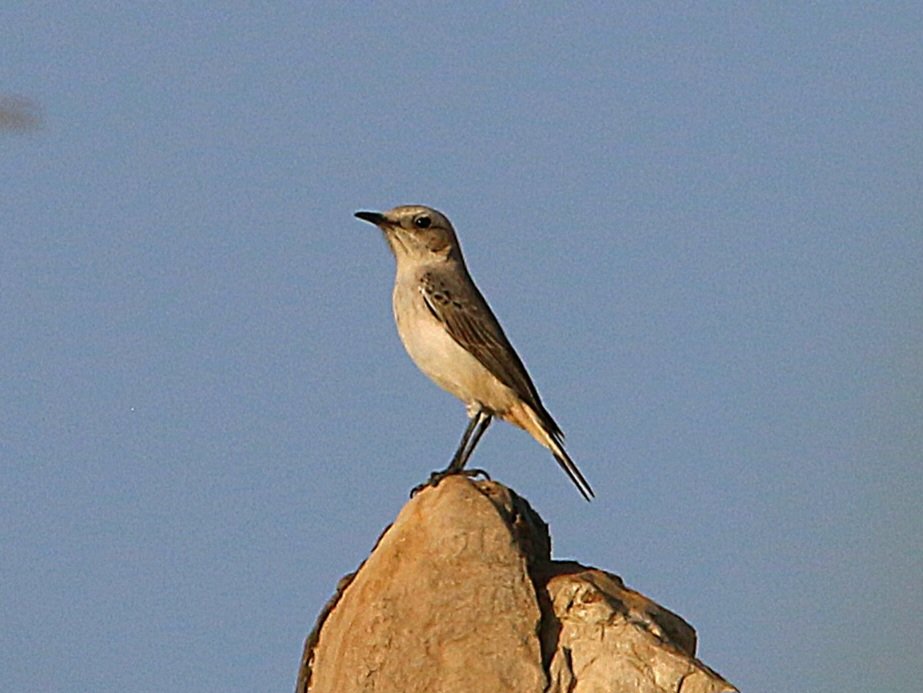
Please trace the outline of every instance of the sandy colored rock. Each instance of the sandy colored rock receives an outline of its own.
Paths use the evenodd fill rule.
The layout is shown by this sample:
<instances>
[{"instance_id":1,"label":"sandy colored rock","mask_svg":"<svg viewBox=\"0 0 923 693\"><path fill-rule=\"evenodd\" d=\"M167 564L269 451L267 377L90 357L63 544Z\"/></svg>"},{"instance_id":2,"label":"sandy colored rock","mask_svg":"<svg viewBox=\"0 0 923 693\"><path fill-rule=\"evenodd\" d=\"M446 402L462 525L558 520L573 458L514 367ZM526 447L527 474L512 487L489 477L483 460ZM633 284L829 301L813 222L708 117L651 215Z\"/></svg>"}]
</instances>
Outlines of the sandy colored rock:
<instances>
[{"instance_id":1,"label":"sandy colored rock","mask_svg":"<svg viewBox=\"0 0 923 693\"><path fill-rule=\"evenodd\" d=\"M541 693L546 685L537 633L541 616L524 558L510 526L487 496L462 476L444 480L437 488L426 489L408 502L332 609L322 627L312 656L309 689L312 693L349 693L361 691L432 692L512 691Z\"/></svg>"},{"instance_id":2,"label":"sandy colored rock","mask_svg":"<svg viewBox=\"0 0 923 693\"><path fill-rule=\"evenodd\" d=\"M617 576L571 562L551 562L547 526L525 501L501 484L451 476L437 487L424 490L408 502L359 570L343 578L306 642L296 693L406 692L577 693L715 693L737 689L695 658L696 632L683 619L626 586Z\"/></svg>"},{"instance_id":3,"label":"sandy colored rock","mask_svg":"<svg viewBox=\"0 0 923 693\"><path fill-rule=\"evenodd\" d=\"M696 637L694 629L682 619L639 593L626 587L617 576L576 564L558 562L545 567L538 579L545 587L553 617L545 618L542 636L546 652L550 654L549 673L551 684L547 693L603 693L629 691L640 693L715 693L737 690L721 677L695 658Z\"/></svg>"}]
</instances>

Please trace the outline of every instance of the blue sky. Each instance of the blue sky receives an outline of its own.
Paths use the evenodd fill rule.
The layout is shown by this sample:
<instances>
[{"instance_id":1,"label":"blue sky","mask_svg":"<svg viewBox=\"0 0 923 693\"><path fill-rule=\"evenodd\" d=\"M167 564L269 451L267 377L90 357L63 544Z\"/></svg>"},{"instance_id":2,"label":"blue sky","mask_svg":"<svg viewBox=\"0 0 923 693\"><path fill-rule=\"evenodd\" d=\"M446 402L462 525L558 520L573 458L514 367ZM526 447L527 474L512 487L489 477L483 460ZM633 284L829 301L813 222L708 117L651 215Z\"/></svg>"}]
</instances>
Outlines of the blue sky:
<instances>
[{"instance_id":1,"label":"blue sky","mask_svg":"<svg viewBox=\"0 0 923 693\"><path fill-rule=\"evenodd\" d=\"M305 634L340 576L359 564L416 483L447 462L466 422L463 407L417 372L398 342L389 307L394 262L375 229L352 218L353 211L424 202L448 213L459 233L471 269L568 438L568 448L598 494L585 504L542 447L505 423L491 427L471 461L527 497L551 525L556 555L611 570L697 627L702 658L744 690L910 691L923 676L918 644L923 633L923 425L923 12L918 3L717 4L627 3L536 4L278 3L271 10L241 3L212 9L179 3L119 7L8 2L0 12L0 94L30 99L42 115L39 129L0 132L0 614L0 669L9 691L290 690Z\"/></svg>"}]
</instances>

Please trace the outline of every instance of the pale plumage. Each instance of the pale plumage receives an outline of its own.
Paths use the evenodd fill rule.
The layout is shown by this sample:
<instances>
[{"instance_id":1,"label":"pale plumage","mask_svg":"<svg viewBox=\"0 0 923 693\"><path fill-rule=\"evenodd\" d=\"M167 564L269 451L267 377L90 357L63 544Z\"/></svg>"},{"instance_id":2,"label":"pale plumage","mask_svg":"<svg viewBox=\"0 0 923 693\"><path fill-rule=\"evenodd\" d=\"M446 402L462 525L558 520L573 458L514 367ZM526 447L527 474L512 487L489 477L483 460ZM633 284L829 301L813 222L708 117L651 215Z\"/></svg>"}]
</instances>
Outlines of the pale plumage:
<instances>
[{"instance_id":1,"label":"pale plumage","mask_svg":"<svg viewBox=\"0 0 923 693\"><path fill-rule=\"evenodd\" d=\"M358 212L355 216L381 227L396 259L397 268L393 299L394 312L399 334L410 356L422 371L439 385L463 401L471 418L460 445L448 468L435 478L461 470L494 415L524 429L549 450L587 500L594 496L589 484L563 448L563 433L543 405L536 389L523 364L467 270L452 226L442 213L424 206L401 206L384 213Z\"/></svg>"}]
</instances>

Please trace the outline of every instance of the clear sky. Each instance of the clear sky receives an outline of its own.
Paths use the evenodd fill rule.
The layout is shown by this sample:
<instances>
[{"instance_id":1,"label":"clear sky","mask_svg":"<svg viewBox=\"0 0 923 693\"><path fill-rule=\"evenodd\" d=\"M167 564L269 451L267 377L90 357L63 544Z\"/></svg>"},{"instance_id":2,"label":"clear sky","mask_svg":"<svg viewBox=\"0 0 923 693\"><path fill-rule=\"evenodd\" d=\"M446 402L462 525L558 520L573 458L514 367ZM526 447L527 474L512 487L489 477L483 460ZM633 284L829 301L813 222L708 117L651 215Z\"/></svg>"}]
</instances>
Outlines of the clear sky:
<instances>
[{"instance_id":1,"label":"clear sky","mask_svg":"<svg viewBox=\"0 0 923 693\"><path fill-rule=\"evenodd\" d=\"M145 4L6 2L0 12L0 95L27 99L41 126L0 131L0 678L8 691L287 691L293 686L303 639L340 576L356 567L420 480L446 464L466 423L463 406L419 374L398 342L389 307L394 262L376 229L351 217L355 210L424 202L448 213L459 233L471 270L521 355L598 498L585 504L545 450L506 423L492 426L471 461L527 497L552 527L556 555L612 571L696 626L702 659L746 691L906 691L923 679L923 97L923 6L919 3L533 3L301 3Z\"/></svg>"}]
</instances>

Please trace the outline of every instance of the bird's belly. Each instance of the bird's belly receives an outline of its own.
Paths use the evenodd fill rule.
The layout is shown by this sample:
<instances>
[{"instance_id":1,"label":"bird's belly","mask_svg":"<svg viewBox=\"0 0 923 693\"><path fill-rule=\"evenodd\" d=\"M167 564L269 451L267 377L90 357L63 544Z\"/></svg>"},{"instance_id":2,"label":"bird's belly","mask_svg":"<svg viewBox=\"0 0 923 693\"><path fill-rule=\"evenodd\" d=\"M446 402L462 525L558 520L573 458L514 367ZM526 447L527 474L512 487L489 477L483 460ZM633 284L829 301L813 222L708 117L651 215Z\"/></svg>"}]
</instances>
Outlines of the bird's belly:
<instances>
[{"instance_id":1,"label":"bird's belly","mask_svg":"<svg viewBox=\"0 0 923 693\"><path fill-rule=\"evenodd\" d=\"M508 410L515 400L514 394L471 354L456 342L443 327L425 308L421 310L411 311L395 311L399 334L406 350L419 369L438 385L463 401L468 406L483 405L499 415Z\"/></svg>"}]
</instances>

